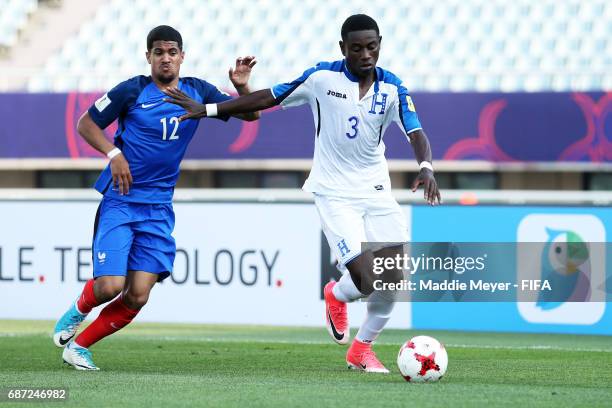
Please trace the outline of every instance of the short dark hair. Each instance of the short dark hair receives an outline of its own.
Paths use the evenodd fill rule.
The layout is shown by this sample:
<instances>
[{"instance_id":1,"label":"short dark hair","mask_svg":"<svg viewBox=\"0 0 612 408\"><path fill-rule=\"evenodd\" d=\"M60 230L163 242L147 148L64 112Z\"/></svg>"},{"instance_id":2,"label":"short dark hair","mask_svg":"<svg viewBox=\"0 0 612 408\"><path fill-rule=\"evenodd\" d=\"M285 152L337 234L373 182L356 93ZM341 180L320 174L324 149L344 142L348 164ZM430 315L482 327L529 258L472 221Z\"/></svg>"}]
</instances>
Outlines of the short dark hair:
<instances>
[{"instance_id":1,"label":"short dark hair","mask_svg":"<svg viewBox=\"0 0 612 408\"><path fill-rule=\"evenodd\" d=\"M179 49L182 50L183 45L182 38L181 34L175 29L167 25L161 25L152 29L147 36L147 49L149 52L152 48L155 41L173 41L177 42Z\"/></svg>"},{"instance_id":2,"label":"short dark hair","mask_svg":"<svg viewBox=\"0 0 612 408\"><path fill-rule=\"evenodd\" d=\"M375 20L369 16L364 14L355 14L347 18L343 24L341 30L341 36L344 41L349 32L367 30L375 30L378 36L379 34L379 29L377 24Z\"/></svg>"}]
</instances>

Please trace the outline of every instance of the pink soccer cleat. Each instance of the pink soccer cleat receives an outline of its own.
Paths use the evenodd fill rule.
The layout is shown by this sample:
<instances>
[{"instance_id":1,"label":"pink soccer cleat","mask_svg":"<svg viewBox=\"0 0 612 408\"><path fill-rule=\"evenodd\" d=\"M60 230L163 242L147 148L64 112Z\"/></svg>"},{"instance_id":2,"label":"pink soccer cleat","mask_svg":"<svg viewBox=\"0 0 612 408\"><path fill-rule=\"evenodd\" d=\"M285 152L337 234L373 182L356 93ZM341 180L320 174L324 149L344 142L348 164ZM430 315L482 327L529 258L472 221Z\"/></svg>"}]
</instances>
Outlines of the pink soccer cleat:
<instances>
[{"instance_id":1,"label":"pink soccer cleat","mask_svg":"<svg viewBox=\"0 0 612 408\"><path fill-rule=\"evenodd\" d=\"M324 290L324 294L326 319L326 323L329 334L336 343L343 345L348 343L350 336L350 329L348 325L347 307L345 303L336 299L332 291L333 287L337 284L334 280L325 285Z\"/></svg>"},{"instance_id":2,"label":"pink soccer cleat","mask_svg":"<svg viewBox=\"0 0 612 408\"><path fill-rule=\"evenodd\" d=\"M349 369L353 369L371 373L379 373L388 374L389 370L383 365L372 350L371 344L361 342L355 339L347 352L346 361Z\"/></svg>"}]
</instances>

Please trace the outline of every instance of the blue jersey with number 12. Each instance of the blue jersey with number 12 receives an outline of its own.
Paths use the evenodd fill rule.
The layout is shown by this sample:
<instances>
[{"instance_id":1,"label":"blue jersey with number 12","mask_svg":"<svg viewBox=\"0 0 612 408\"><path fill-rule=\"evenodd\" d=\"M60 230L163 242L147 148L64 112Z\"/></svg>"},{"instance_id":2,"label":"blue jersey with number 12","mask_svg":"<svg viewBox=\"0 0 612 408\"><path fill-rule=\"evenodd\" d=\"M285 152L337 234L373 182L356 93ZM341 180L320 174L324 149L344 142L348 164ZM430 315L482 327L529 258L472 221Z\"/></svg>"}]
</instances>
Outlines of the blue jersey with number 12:
<instances>
[{"instance_id":1,"label":"blue jersey with number 12","mask_svg":"<svg viewBox=\"0 0 612 408\"><path fill-rule=\"evenodd\" d=\"M146 203L164 203L171 202L175 185L179 175L179 165L192 138L199 124L197 120L178 121L179 117L185 113L185 109L162 100L167 97L155 84L150 76L137 76L119 84L95 102L88 111L92 119L102 130L117 119L118 127L113 144L121 149L130 167L133 182L128 195L120 195L118 189L113 186L110 164L103 170L95 185L96 189L105 196L131 202ZM179 79L178 88L199 103L217 103L232 99L229 95L222 92L216 87L206 81L190 77ZM225 121L229 117L218 117Z\"/></svg>"}]
</instances>

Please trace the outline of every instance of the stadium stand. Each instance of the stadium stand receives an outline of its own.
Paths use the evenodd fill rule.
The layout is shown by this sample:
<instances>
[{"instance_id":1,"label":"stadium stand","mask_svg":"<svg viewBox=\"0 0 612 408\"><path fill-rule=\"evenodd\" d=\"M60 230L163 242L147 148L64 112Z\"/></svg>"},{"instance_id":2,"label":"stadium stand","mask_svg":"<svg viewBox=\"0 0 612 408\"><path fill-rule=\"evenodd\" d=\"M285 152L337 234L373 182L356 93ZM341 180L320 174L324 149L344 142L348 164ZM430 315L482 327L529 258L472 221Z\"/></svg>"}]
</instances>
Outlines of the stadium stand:
<instances>
[{"instance_id":1,"label":"stadium stand","mask_svg":"<svg viewBox=\"0 0 612 408\"><path fill-rule=\"evenodd\" d=\"M146 32L158 24L170 24L180 30L184 37L186 58L181 74L202 77L223 88L231 89L226 71L238 55L256 55L260 63L251 79L252 88L257 89L293 78L318 61L339 59L339 26L351 13L364 12L379 20L383 42L379 65L399 74L412 92L563 92L612 90L612 2L604 0L515 0L423 0L418 2L353 0L349 3L341 0L206 0L179 0L172 2L155 0L0 0L0 92L56 93L104 91L131 76L149 72L144 56ZM534 164L474 162L467 160L441 160L437 164L439 182L444 188L601 190L612 188L612 174L607 161L551 162ZM182 187L299 187L311 165L309 159L289 159L272 163L259 160L188 160L183 167ZM31 158L0 159L0 187L88 187L105 161L97 159ZM414 161L400 160L390 163L393 186L406 187Z\"/></svg>"},{"instance_id":2,"label":"stadium stand","mask_svg":"<svg viewBox=\"0 0 612 408\"><path fill-rule=\"evenodd\" d=\"M294 76L298 68L305 68L320 60L338 59L338 26L349 13L366 11L380 20L384 51L380 63L398 74L416 91L536 91L595 90L612 89L612 3L604 0L578 1L514 1L454 0L442 2L426 0L409 4L387 0L372 5L370 1L308 0L278 2L267 0L234 0L230 9L224 0L211 0L204 3L193 0L172 2L141 0L131 1L113 0L99 7L93 19L83 22L79 31L45 62L39 75L31 76L26 89L34 92L80 90L85 91L106 89L126 77L145 71L144 38L151 27L163 23L175 25L184 35L187 55L184 72L203 76L218 84L229 86L225 73L235 56L254 53L265 68L258 71L252 82L257 89ZM36 0L10 1L10 10L31 10ZM113 63L109 64L109 52L113 57Z\"/></svg>"},{"instance_id":3,"label":"stadium stand","mask_svg":"<svg viewBox=\"0 0 612 408\"><path fill-rule=\"evenodd\" d=\"M37 9L38 5L38 0L0 0L0 48L9 48L15 45L17 42L19 31L25 27L29 15Z\"/></svg>"}]
</instances>

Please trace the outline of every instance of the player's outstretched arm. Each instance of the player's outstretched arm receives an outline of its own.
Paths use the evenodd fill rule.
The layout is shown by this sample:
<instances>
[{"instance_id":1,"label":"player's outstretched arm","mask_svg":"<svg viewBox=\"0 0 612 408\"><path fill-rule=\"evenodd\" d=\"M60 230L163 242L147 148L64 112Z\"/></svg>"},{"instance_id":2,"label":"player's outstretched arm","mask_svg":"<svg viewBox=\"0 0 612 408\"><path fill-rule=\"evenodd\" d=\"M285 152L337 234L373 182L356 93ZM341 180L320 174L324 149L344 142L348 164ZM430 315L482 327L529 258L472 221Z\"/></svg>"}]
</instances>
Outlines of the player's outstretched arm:
<instances>
[{"instance_id":1,"label":"player's outstretched arm","mask_svg":"<svg viewBox=\"0 0 612 408\"><path fill-rule=\"evenodd\" d=\"M414 150L415 156L421 168L419 173L412 184L412 192L416 191L419 185L423 184L424 188L424 199L431 205L440 204L441 202L441 196L433 173L433 169L431 168L432 156L431 148L427 137L423 130L419 129L408 134L409 137ZM427 166L424 162L428 162Z\"/></svg>"},{"instance_id":2,"label":"player's outstretched arm","mask_svg":"<svg viewBox=\"0 0 612 408\"><path fill-rule=\"evenodd\" d=\"M214 104L204 105L194 100L177 88L169 88L164 91L168 97L164 101L178 105L185 109L187 113L179 118L180 121L191 119L197 119L208 116L214 116L223 115L230 116L243 113L248 113L263 110L269 108L278 104L270 89L264 89L218 104ZM207 112L207 107L213 108L217 112Z\"/></svg>"},{"instance_id":3,"label":"player's outstretched arm","mask_svg":"<svg viewBox=\"0 0 612 408\"><path fill-rule=\"evenodd\" d=\"M254 56L247 56L245 57L240 57L236 59L235 67L230 67L229 72L229 78L236 90L240 96L247 95L251 93L248 83L252 69L257 62ZM260 111L245 113L231 115L243 120L250 121L258 120L260 117Z\"/></svg>"},{"instance_id":4,"label":"player's outstretched arm","mask_svg":"<svg viewBox=\"0 0 612 408\"><path fill-rule=\"evenodd\" d=\"M92 119L87 111L80 118L77 125L77 130L79 133L88 144L100 152L108 156L116 147L106 139L102 130ZM130 186L133 182L128 162L120 151L112 156L110 164L113 181L113 185L119 188L120 194L128 194Z\"/></svg>"}]
</instances>

